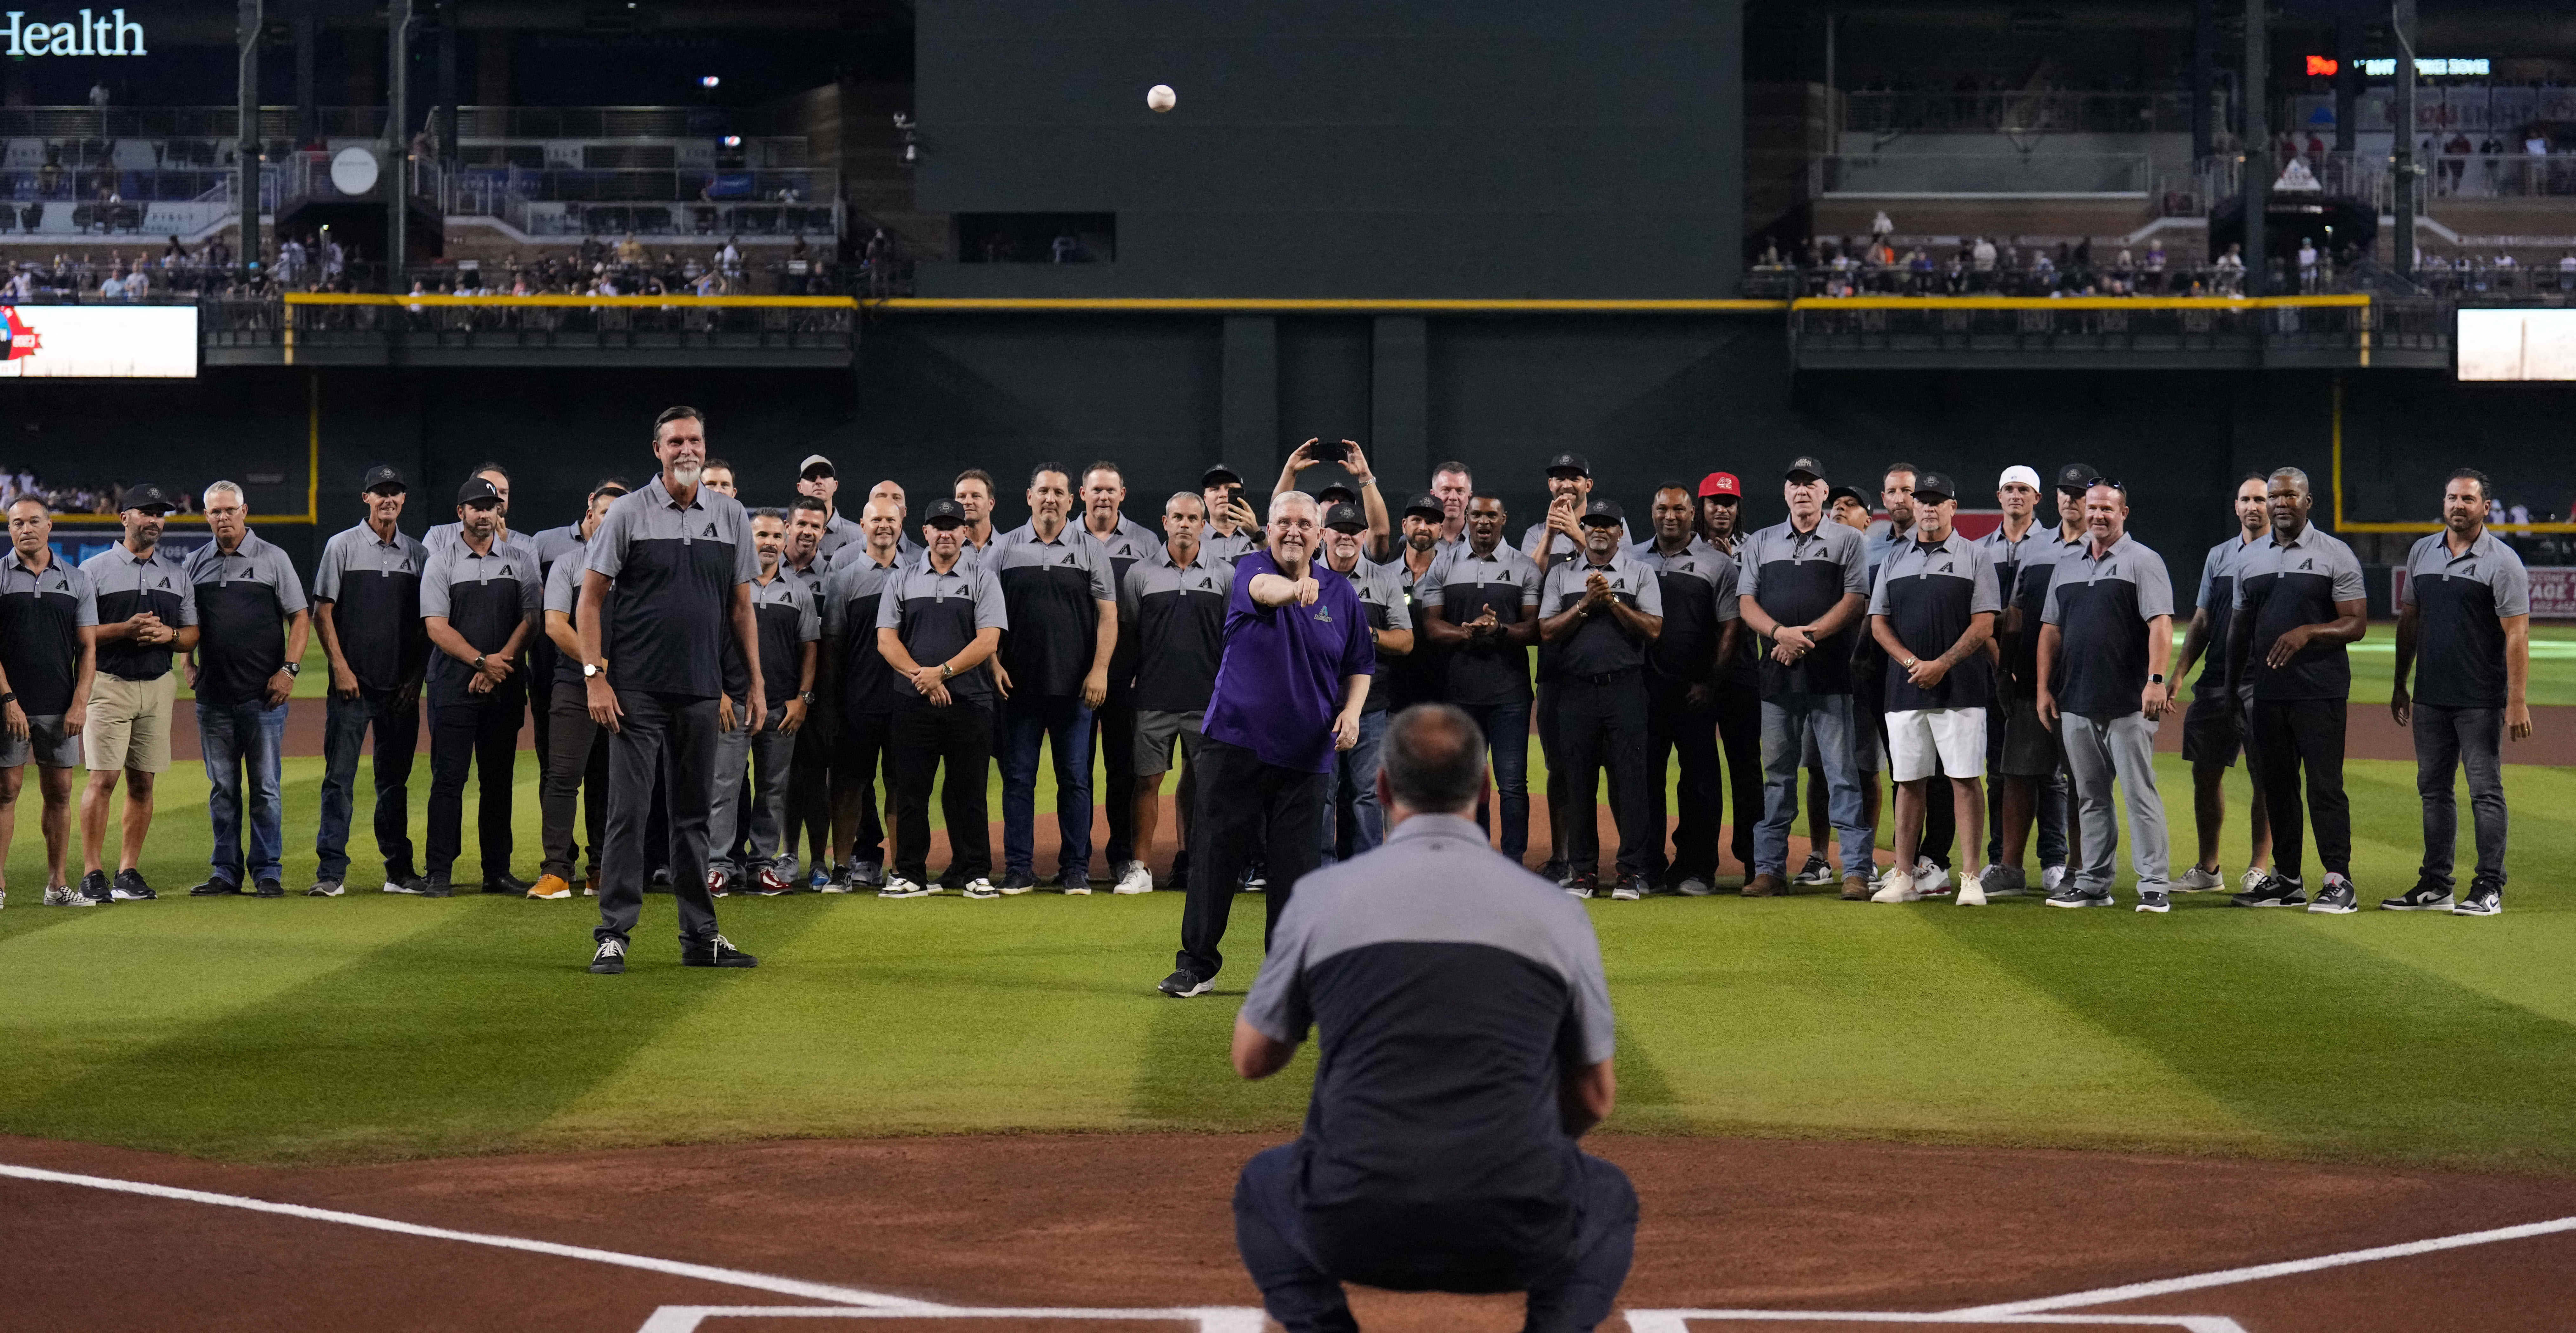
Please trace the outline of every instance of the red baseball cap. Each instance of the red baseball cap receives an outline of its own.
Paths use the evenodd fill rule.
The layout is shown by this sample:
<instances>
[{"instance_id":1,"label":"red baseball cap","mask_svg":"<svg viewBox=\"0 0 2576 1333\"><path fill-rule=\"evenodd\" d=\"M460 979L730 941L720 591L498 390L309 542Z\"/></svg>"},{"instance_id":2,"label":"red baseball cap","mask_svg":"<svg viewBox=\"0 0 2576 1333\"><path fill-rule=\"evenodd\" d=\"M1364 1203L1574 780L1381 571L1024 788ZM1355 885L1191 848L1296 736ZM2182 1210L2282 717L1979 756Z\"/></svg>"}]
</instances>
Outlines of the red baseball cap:
<instances>
[{"instance_id":1,"label":"red baseball cap","mask_svg":"<svg viewBox=\"0 0 2576 1333\"><path fill-rule=\"evenodd\" d=\"M1703 498L1715 495L1742 496L1738 480L1733 474L1721 471L1708 474L1699 484L1697 494Z\"/></svg>"}]
</instances>

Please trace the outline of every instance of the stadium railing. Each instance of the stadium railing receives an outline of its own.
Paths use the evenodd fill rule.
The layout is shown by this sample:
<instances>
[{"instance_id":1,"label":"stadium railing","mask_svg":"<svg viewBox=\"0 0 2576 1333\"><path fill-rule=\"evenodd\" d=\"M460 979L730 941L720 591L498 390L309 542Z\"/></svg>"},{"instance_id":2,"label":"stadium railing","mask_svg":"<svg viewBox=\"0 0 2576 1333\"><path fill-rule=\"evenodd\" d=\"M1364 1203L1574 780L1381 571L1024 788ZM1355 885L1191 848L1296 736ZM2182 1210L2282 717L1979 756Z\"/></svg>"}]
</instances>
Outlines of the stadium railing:
<instances>
[{"instance_id":1,"label":"stadium railing","mask_svg":"<svg viewBox=\"0 0 2576 1333\"><path fill-rule=\"evenodd\" d=\"M2144 368L2251 366L2297 367L2448 366L2452 306L2438 300L2342 294L2256 298L1810 298L1792 302L1787 319L1793 357L1803 368L2102 364Z\"/></svg>"}]
</instances>

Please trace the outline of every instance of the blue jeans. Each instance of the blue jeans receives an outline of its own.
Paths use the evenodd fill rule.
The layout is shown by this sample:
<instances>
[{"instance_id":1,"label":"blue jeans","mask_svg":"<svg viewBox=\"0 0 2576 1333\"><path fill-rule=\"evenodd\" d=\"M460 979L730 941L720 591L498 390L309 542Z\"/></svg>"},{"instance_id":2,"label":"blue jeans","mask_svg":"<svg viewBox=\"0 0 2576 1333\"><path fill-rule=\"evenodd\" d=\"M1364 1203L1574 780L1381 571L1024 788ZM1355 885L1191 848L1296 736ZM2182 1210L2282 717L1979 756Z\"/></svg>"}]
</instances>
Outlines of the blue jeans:
<instances>
[{"instance_id":1,"label":"blue jeans","mask_svg":"<svg viewBox=\"0 0 2576 1333\"><path fill-rule=\"evenodd\" d=\"M1060 835L1059 872L1087 872L1091 851L1092 802L1090 789L1092 712L1077 696L1040 697L1016 696L1003 704L1001 767L1003 779L1004 875L1033 874L1034 796L1041 743L1051 749L1058 791L1056 804Z\"/></svg>"},{"instance_id":2,"label":"blue jeans","mask_svg":"<svg viewBox=\"0 0 2576 1333\"><path fill-rule=\"evenodd\" d=\"M1382 710L1361 713L1357 741L1352 749L1335 755L1332 769L1326 774L1327 790L1321 864L1329 865L1347 856L1356 856L1381 846L1384 836L1384 815L1377 798L1377 779L1382 763L1382 748L1391 712Z\"/></svg>"},{"instance_id":3,"label":"blue jeans","mask_svg":"<svg viewBox=\"0 0 2576 1333\"><path fill-rule=\"evenodd\" d=\"M1461 705L1485 735L1500 807L1501 837L1499 853L1518 863L1527 850L1529 807L1527 769L1531 700L1524 699L1505 703L1485 705ZM1478 818L1479 827L1491 831L1491 818L1480 798Z\"/></svg>"},{"instance_id":4,"label":"blue jeans","mask_svg":"<svg viewBox=\"0 0 2576 1333\"><path fill-rule=\"evenodd\" d=\"M1763 762L1765 774L1764 814L1755 837L1755 873L1787 874L1787 840L1798 806L1798 785L1806 733L1812 728L1827 782L1829 818L1837 830L1845 875L1868 876L1874 860L1870 829L1863 827L1864 798L1852 760L1850 730L1855 724L1853 695L1792 693L1761 700Z\"/></svg>"},{"instance_id":5,"label":"blue jeans","mask_svg":"<svg viewBox=\"0 0 2576 1333\"><path fill-rule=\"evenodd\" d=\"M415 866L407 825L407 783L417 752L419 729L419 696L398 708L396 691L364 692L347 700L334 693L326 701L325 770L322 784L316 850L319 863L316 880L344 881L350 864L346 851L353 815L355 785L361 750L372 726L376 743L373 761L373 828L389 882L412 877Z\"/></svg>"},{"instance_id":6,"label":"blue jeans","mask_svg":"<svg viewBox=\"0 0 2576 1333\"><path fill-rule=\"evenodd\" d=\"M210 786L208 804L213 833L212 878L237 886L281 877L282 849L280 766L288 709L284 704L271 708L258 701L222 706L201 699L196 704L202 757ZM246 880L241 830L245 785L249 796L249 853Z\"/></svg>"}]
</instances>

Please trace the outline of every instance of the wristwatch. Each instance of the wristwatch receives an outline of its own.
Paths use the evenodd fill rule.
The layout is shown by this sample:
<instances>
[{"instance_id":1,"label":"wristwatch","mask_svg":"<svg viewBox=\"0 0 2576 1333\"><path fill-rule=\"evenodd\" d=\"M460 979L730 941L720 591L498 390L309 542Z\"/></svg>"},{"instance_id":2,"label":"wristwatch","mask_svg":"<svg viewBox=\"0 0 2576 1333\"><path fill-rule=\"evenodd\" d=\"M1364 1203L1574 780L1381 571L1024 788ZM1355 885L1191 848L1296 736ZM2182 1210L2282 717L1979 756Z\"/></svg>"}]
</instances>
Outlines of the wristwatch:
<instances>
[{"instance_id":1,"label":"wristwatch","mask_svg":"<svg viewBox=\"0 0 2576 1333\"><path fill-rule=\"evenodd\" d=\"M2165 682L2165 676L2159 672L2155 674L2151 674L2150 683L2161 684Z\"/></svg>"},{"instance_id":2,"label":"wristwatch","mask_svg":"<svg viewBox=\"0 0 2576 1333\"><path fill-rule=\"evenodd\" d=\"M941 667L942 679L945 680L953 677L956 672L952 662L942 662Z\"/></svg>"},{"instance_id":3,"label":"wristwatch","mask_svg":"<svg viewBox=\"0 0 2576 1333\"><path fill-rule=\"evenodd\" d=\"M1905 669L1910 671L1919 665L1919 659L1912 658L1908 658L1903 660L1902 664Z\"/></svg>"},{"instance_id":4,"label":"wristwatch","mask_svg":"<svg viewBox=\"0 0 2576 1333\"><path fill-rule=\"evenodd\" d=\"M814 695L812 691L800 691L796 697L798 701L810 707L814 704Z\"/></svg>"},{"instance_id":5,"label":"wristwatch","mask_svg":"<svg viewBox=\"0 0 2576 1333\"><path fill-rule=\"evenodd\" d=\"M581 674L585 680L597 677L602 674L602 668L596 663L583 663L581 667Z\"/></svg>"},{"instance_id":6,"label":"wristwatch","mask_svg":"<svg viewBox=\"0 0 2576 1333\"><path fill-rule=\"evenodd\" d=\"M293 677L300 677L300 663L287 663L282 665L281 670Z\"/></svg>"}]
</instances>

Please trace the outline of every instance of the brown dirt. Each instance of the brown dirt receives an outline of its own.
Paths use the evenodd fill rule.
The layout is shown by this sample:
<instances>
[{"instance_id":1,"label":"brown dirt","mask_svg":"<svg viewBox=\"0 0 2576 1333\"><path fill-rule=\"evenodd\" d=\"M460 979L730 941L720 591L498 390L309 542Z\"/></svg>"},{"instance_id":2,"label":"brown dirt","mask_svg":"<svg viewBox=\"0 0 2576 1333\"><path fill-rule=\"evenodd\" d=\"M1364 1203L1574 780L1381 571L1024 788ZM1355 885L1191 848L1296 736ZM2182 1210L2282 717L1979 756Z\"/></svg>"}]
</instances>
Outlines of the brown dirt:
<instances>
[{"instance_id":1,"label":"brown dirt","mask_svg":"<svg viewBox=\"0 0 2576 1333\"><path fill-rule=\"evenodd\" d=\"M1228 1201L1235 1169L1268 1141L1242 1135L978 1137L794 1142L297 1169L241 1167L49 1140L0 1139L0 1161L313 1205L456 1229L568 1243L956 1303L1102 1307L1256 1303L1233 1253ZM1624 1306L1930 1311L2053 1295L2576 1214L2576 1181L2301 1164L2042 1151L1608 1135L1593 1144L1635 1178L1645 1209ZM632 1333L659 1304L788 1305L798 1298L605 1265L52 1184L0 1179L0 1305L11 1327L52 1330L536 1328ZM2576 1302L2576 1236L2562 1235L2132 1302L2119 1310L2232 1315L2251 1333L2563 1329ZM1356 1293L1354 1304L1370 1329L1503 1330L1518 1327L1513 1300ZM816 1327L808 1321L722 1320L716 1333ZM936 1324L1024 1333L1041 1322Z\"/></svg>"}]
</instances>

